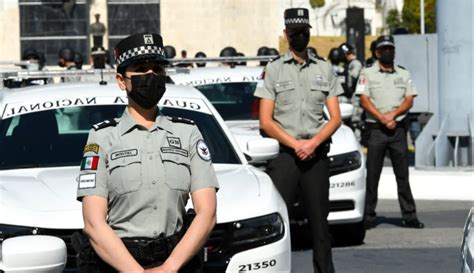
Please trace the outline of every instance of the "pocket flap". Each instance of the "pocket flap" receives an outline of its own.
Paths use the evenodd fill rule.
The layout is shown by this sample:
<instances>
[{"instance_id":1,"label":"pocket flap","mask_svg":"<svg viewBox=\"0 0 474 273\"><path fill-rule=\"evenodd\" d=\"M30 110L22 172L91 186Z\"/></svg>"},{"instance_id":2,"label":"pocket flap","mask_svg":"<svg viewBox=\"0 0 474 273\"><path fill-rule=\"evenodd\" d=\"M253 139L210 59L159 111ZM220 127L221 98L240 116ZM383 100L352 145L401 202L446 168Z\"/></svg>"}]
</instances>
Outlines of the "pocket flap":
<instances>
[{"instance_id":1,"label":"pocket flap","mask_svg":"<svg viewBox=\"0 0 474 273\"><path fill-rule=\"evenodd\" d=\"M320 91L325 93L329 93L329 86L328 82L316 81L312 81L311 84L311 91Z\"/></svg>"},{"instance_id":2,"label":"pocket flap","mask_svg":"<svg viewBox=\"0 0 474 273\"><path fill-rule=\"evenodd\" d=\"M162 147L161 150L161 157L162 161L166 161L171 162L178 164L182 164L189 165L190 163L189 155L187 150L179 149L175 148L172 150L162 149L168 147Z\"/></svg>"},{"instance_id":3,"label":"pocket flap","mask_svg":"<svg viewBox=\"0 0 474 273\"><path fill-rule=\"evenodd\" d=\"M282 92L293 90L295 89L294 82L292 81L280 81L275 84L275 89L277 93Z\"/></svg>"}]
</instances>

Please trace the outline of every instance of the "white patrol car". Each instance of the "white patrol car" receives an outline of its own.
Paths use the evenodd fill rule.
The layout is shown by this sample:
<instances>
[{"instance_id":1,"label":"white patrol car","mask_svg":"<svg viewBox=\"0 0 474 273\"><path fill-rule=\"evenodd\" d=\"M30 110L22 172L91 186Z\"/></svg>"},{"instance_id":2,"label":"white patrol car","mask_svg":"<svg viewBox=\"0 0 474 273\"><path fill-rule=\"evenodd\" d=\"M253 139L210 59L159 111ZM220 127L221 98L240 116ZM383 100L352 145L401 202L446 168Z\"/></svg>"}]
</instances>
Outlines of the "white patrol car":
<instances>
[{"instance_id":1,"label":"white patrol car","mask_svg":"<svg viewBox=\"0 0 474 273\"><path fill-rule=\"evenodd\" d=\"M474 207L472 207L469 213L464 227L463 238L461 248L461 273L470 273L474 272Z\"/></svg>"},{"instance_id":2,"label":"white patrol car","mask_svg":"<svg viewBox=\"0 0 474 273\"><path fill-rule=\"evenodd\" d=\"M82 152L91 126L101 121L121 116L127 101L125 94L113 83L106 85L87 83L70 83L0 90L0 272L57 272L63 268L66 257L65 247L53 239L63 239L67 247L67 262L65 272L76 272L75 253L70 244L71 234L83 227L81 203L76 200L77 180ZM217 194L217 223L204 249L205 272L290 272L291 260L289 221L285 204L269 178L265 173L249 164L221 117L209 101L199 92L191 87L168 85L165 95L160 102L161 111L166 115L184 117L195 121L210 149L220 188ZM249 142L252 160L264 160L276 156L279 144L273 139L259 139Z\"/></svg>"},{"instance_id":3,"label":"white patrol car","mask_svg":"<svg viewBox=\"0 0 474 273\"><path fill-rule=\"evenodd\" d=\"M177 85L193 86L201 91L209 100L219 112L234 135L244 153L249 155L246 150L249 146L248 140L260 137L258 117L258 99L253 96L257 84L261 79L263 67L236 66L232 67L215 67L190 69L188 73L180 73L170 76ZM352 244L361 244L365 236L365 229L363 223L363 218L366 188L364 155L353 132L349 127L342 125L332 137L332 142L329 154L330 160L330 212L328 219L331 226L331 231L337 241ZM352 117L353 106L349 104L340 104L343 119ZM302 223L306 222L301 210L296 209L294 222ZM325 108L326 117L329 114Z\"/></svg>"}]
</instances>

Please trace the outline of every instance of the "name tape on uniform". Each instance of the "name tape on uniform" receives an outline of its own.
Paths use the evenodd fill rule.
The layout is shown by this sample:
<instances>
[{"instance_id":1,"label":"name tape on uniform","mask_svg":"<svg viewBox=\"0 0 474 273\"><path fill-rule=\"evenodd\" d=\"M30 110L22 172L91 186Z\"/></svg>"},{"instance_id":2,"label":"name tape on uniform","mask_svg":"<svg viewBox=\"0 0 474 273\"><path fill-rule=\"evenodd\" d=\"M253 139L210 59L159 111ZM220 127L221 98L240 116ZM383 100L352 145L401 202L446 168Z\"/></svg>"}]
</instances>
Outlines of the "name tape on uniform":
<instances>
[{"instance_id":1,"label":"name tape on uniform","mask_svg":"<svg viewBox=\"0 0 474 273\"><path fill-rule=\"evenodd\" d=\"M92 174L81 174L79 177L79 189L95 188L96 184L96 174L94 173L90 173Z\"/></svg>"}]
</instances>

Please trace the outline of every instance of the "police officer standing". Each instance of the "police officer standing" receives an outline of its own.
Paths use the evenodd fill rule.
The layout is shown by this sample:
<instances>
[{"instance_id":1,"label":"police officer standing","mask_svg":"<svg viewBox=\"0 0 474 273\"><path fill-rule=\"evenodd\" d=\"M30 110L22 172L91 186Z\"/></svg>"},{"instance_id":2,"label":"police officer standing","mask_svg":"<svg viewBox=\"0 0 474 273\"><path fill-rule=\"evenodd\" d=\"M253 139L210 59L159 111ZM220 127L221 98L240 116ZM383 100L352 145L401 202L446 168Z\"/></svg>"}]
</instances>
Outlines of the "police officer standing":
<instances>
[{"instance_id":1,"label":"police officer standing","mask_svg":"<svg viewBox=\"0 0 474 273\"><path fill-rule=\"evenodd\" d=\"M395 51L395 44L392 35L381 35L376 42L376 53L378 61L371 66L362 70L356 90L356 95L360 96L361 105L367 113L367 126L369 131L367 165L367 186L365 210L365 224L368 229L374 227L375 213L378 185L386 151L389 151L396 179L398 191L398 198L402 213L402 223L403 227L423 228L424 224L419 221L416 214L415 202L409 184L408 153L405 117L407 113L412 106L414 98L417 94L409 72L402 67L394 65Z\"/></svg>"},{"instance_id":2,"label":"police officer standing","mask_svg":"<svg viewBox=\"0 0 474 273\"><path fill-rule=\"evenodd\" d=\"M161 36L153 33L132 35L119 42L115 49L117 72L116 78L119 86L128 95L128 104L121 118L94 125L90 132L81 166L77 199L82 202L85 233L93 249L95 262L87 264L90 255L78 255L84 272L200 272L199 260L194 256L203 246L215 223L217 181L209 154L204 152L207 147L197 127L192 121L180 118L163 116L156 105L165 92L165 65L169 62L165 57ZM185 208L190 192L196 215L190 225L186 225Z\"/></svg>"},{"instance_id":3,"label":"police officer standing","mask_svg":"<svg viewBox=\"0 0 474 273\"><path fill-rule=\"evenodd\" d=\"M330 64L318 59L307 51L310 34L309 13L307 9L301 8L291 8L284 11L285 27L284 34L289 43L289 52L266 65L264 80L258 86L255 92L255 96L260 98L260 108L259 117L261 130L269 136L278 140L281 148L278 157L271 161L268 167L268 172L290 211L295 202L297 188L301 188L302 203L306 209L312 235L313 259L314 272L326 273L334 271L330 238L327 219L329 212L329 163L327 155L329 148L331 136L341 124L341 118L337 96L343 93L342 88L332 71ZM327 106L331 118L325 123L323 117L323 105Z\"/></svg>"}]
</instances>

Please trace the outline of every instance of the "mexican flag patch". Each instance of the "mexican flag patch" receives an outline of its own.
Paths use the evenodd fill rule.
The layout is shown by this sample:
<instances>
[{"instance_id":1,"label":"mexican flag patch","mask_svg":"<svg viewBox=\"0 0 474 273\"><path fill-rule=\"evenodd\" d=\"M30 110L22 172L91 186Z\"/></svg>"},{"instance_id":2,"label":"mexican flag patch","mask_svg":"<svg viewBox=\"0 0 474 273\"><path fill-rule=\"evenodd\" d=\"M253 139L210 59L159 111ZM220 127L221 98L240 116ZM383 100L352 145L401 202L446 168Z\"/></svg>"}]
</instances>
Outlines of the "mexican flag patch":
<instances>
[{"instance_id":1,"label":"mexican flag patch","mask_svg":"<svg viewBox=\"0 0 474 273\"><path fill-rule=\"evenodd\" d=\"M81 162L81 170L97 170L99 160L99 156L86 156L85 158L84 156Z\"/></svg>"}]
</instances>

